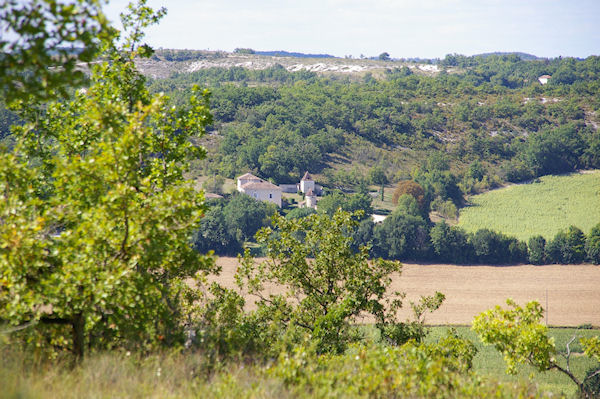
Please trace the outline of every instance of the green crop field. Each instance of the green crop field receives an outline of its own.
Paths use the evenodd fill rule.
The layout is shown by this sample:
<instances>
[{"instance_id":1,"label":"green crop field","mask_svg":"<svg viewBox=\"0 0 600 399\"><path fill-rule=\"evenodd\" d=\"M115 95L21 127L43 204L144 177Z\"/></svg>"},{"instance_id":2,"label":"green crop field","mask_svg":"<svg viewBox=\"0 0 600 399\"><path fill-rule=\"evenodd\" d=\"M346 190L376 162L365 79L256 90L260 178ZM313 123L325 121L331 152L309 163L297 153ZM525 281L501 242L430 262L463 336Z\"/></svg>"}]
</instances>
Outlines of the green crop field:
<instances>
[{"instance_id":1,"label":"green crop field","mask_svg":"<svg viewBox=\"0 0 600 399\"><path fill-rule=\"evenodd\" d=\"M525 240L534 235L541 235L548 239L552 238L560 230L575 224L587 234L593 226L600 222L600 170L563 176L545 176L533 183L510 186L471 197L469 201L471 205L460 210L459 226L473 232L481 228L489 228Z\"/></svg>"}]
</instances>

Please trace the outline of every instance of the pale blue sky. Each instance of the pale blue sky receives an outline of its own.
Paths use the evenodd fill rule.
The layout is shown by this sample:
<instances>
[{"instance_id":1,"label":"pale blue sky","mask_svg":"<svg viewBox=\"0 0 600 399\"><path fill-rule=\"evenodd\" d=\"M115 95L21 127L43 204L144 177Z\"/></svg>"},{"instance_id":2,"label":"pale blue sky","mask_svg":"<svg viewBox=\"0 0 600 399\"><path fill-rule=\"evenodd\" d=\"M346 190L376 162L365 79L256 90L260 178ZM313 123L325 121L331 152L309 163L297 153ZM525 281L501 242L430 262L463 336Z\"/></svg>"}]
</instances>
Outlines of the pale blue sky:
<instances>
[{"instance_id":1,"label":"pale blue sky","mask_svg":"<svg viewBox=\"0 0 600 399\"><path fill-rule=\"evenodd\" d=\"M545 57L570 56L583 57L600 54L600 0L301 0L148 0L151 7L166 6L168 13L159 26L148 30L147 42L155 47L189 49L232 50L237 47L247 47L259 50L281 50L311 53L326 53L338 56L351 55L375 56L386 50L393 58L410 57L434 58L456 53L468 55L497 51L520 51ZM118 19L118 13L125 8L128 0L111 0L105 11L113 21Z\"/></svg>"}]
</instances>

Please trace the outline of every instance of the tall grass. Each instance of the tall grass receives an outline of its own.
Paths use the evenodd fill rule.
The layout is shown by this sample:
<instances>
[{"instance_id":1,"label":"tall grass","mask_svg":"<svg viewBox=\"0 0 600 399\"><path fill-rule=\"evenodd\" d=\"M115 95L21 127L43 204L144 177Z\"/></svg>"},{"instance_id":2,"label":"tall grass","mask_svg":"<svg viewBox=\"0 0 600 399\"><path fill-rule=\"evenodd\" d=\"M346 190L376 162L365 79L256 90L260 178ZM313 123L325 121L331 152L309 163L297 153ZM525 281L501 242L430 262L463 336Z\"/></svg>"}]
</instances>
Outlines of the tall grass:
<instances>
[{"instance_id":1,"label":"tall grass","mask_svg":"<svg viewBox=\"0 0 600 399\"><path fill-rule=\"evenodd\" d=\"M533 183L511 186L471 197L470 201L471 205L460 210L459 225L468 231L475 231L482 228L489 228L525 240L534 235L541 235L550 240L560 230L575 224L587 234L593 226L600 222L600 170L583 174L573 174L565 176L546 176Z\"/></svg>"},{"instance_id":2,"label":"tall grass","mask_svg":"<svg viewBox=\"0 0 600 399\"><path fill-rule=\"evenodd\" d=\"M202 355L176 353L145 356L135 355L115 351L90 355L80 364L74 366L70 360L61 360L37 362L29 355L5 347L0 349L0 397L26 399L49 398L235 398L270 397L285 398L289 396L281 383L264 375L260 367L244 367L244 363L222 365L219 369L207 371Z\"/></svg>"},{"instance_id":3,"label":"tall grass","mask_svg":"<svg viewBox=\"0 0 600 399\"><path fill-rule=\"evenodd\" d=\"M202 354L177 352L145 355L116 351L92 354L76 365L68 358L49 361L39 361L31 354L22 352L7 346L0 346L0 398L30 399L45 398L264 398L282 399L309 395L284 384L281 378L268 371L269 365L240 362L229 362L213 365ZM541 373L529 367L522 367L516 376L505 375L505 366L501 355L492 347L483 345L468 327L457 327L458 334L473 341L480 350L474 360L474 371L490 382L499 381L509 388L512 384L537 385L543 391L574 396L576 392L576 386L561 374L556 372ZM599 330L558 329L553 327L549 333L555 338L558 350L562 351L572 335L585 336L600 335ZM577 376L582 377L588 369L598 364L582 356L580 346L574 344L570 347L575 353L571 360L571 367ZM449 327L432 327L426 340L434 342L445 335ZM378 341L373 326L364 326L365 333L371 340ZM322 397L328 397L325 391Z\"/></svg>"}]
</instances>

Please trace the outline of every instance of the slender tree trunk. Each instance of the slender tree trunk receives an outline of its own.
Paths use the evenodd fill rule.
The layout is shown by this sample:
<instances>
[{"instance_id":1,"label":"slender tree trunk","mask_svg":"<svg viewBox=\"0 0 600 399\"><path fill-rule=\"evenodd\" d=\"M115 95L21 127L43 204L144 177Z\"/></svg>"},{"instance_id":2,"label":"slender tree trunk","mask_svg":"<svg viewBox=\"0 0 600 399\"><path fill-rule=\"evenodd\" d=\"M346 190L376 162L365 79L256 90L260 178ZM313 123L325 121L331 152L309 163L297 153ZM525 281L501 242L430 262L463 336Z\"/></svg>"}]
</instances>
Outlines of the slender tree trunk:
<instances>
[{"instance_id":1,"label":"slender tree trunk","mask_svg":"<svg viewBox=\"0 0 600 399\"><path fill-rule=\"evenodd\" d=\"M77 359L79 360L83 359L85 343L84 342L84 335L85 321L83 316L80 312L74 315L72 324L73 330L73 352Z\"/></svg>"}]
</instances>

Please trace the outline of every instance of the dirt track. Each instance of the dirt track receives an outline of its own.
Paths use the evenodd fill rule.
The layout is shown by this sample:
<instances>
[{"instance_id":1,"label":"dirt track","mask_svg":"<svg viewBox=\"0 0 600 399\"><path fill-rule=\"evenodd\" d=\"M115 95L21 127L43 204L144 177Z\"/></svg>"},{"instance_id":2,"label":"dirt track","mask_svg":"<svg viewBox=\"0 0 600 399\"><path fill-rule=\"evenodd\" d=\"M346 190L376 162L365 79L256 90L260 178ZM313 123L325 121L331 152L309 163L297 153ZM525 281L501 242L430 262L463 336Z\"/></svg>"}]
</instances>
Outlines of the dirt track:
<instances>
[{"instance_id":1,"label":"dirt track","mask_svg":"<svg viewBox=\"0 0 600 399\"><path fill-rule=\"evenodd\" d=\"M470 324L475 315L496 305L502 305L509 296L521 304L531 300L538 300L545 309L548 304L548 324L555 326L576 326L588 323L600 327L600 266L587 265L511 266L495 267L489 266L419 265L415 264L404 264L402 275L393 277L392 290L406 292L406 302L417 299L422 295L432 295L436 290L446 294L446 300L438 311L427 316L427 324ZM217 262L224 270L218 280L229 288L234 286L233 276L238 263L236 258L219 258ZM407 310L405 316L410 316Z\"/></svg>"}]
</instances>

